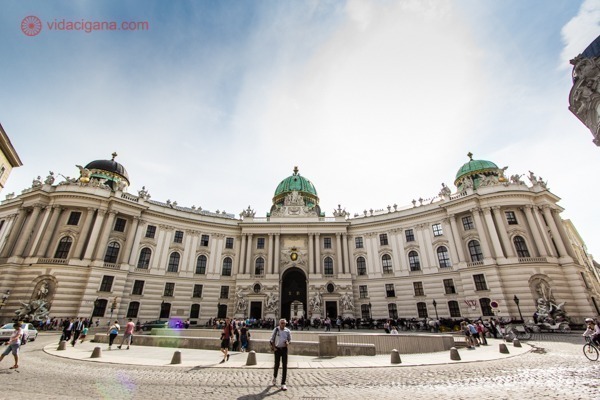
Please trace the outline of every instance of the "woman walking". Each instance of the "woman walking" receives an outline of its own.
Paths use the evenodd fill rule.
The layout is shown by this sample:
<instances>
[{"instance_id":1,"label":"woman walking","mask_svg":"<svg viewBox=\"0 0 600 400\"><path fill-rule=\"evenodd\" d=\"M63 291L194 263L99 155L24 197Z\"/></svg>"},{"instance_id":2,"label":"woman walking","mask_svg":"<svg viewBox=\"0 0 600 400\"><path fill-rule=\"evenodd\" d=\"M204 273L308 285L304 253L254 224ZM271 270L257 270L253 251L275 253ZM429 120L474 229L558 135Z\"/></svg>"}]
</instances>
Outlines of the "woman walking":
<instances>
[{"instance_id":1,"label":"woman walking","mask_svg":"<svg viewBox=\"0 0 600 400\"><path fill-rule=\"evenodd\" d=\"M21 322L15 322L13 325L14 331L11 336L7 344L7 349L0 356L0 363L5 356L12 352L15 362L13 366L9 369L16 369L19 367L18 363L19 359L19 355L18 355L22 337L23 337L23 331L21 328Z\"/></svg>"},{"instance_id":2,"label":"woman walking","mask_svg":"<svg viewBox=\"0 0 600 400\"><path fill-rule=\"evenodd\" d=\"M107 334L109 335L109 343L108 350L111 350L111 347L120 330L120 326L116 320L113 325L111 325Z\"/></svg>"},{"instance_id":3,"label":"woman walking","mask_svg":"<svg viewBox=\"0 0 600 400\"><path fill-rule=\"evenodd\" d=\"M245 353L248 349L250 334L249 330L246 324L244 323L242 324L241 333L241 351Z\"/></svg>"}]
</instances>

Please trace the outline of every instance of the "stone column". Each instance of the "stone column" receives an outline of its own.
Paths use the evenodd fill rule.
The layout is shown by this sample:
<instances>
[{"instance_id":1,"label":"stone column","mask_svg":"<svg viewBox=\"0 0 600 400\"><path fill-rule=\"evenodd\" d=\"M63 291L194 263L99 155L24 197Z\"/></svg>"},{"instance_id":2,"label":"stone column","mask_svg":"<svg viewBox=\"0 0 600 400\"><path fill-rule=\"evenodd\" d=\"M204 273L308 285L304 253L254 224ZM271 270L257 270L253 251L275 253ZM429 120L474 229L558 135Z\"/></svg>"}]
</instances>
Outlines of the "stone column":
<instances>
[{"instance_id":1,"label":"stone column","mask_svg":"<svg viewBox=\"0 0 600 400\"><path fill-rule=\"evenodd\" d=\"M85 251L84 259L91 259L95 248L98 244L98 237L101 229L103 225L104 217L105 219L106 210L98 210L97 213L96 219L93 226L92 231L88 245Z\"/></svg>"},{"instance_id":2,"label":"stone column","mask_svg":"<svg viewBox=\"0 0 600 400\"><path fill-rule=\"evenodd\" d=\"M12 230L14 224L17 217L18 213L7 215L6 222L3 226L0 237L1 242L1 246L0 254L4 252L4 249L8 243L9 237L9 235Z\"/></svg>"},{"instance_id":3,"label":"stone column","mask_svg":"<svg viewBox=\"0 0 600 400\"><path fill-rule=\"evenodd\" d=\"M115 210L110 210L108 217L104 222L102 232L98 241L98 245L96 251L95 260L104 260L104 255L109 237L113 227L114 221L118 212Z\"/></svg>"},{"instance_id":4,"label":"stone column","mask_svg":"<svg viewBox=\"0 0 600 400\"><path fill-rule=\"evenodd\" d=\"M392 247L393 255L392 253L393 267L393 271L400 271L401 269L400 256L399 235L402 231L399 229L390 229L390 239Z\"/></svg>"},{"instance_id":5,"label":"stone column","mask_svg":"<svg viewBox=\"0 0 600 400\"><path fill-rule=\"evenodd\" d=\"M342 273L350 273L349 256L348 236L345 232L342 239L343 245L343 260Z\"/></svg>"},{"instance_id":6,"label":"stone column","mask_svg":"<svg viewBox=\"0 0 600 400\"><path fill-rule=\"evenodd\" d=\"M192 252L192 248L191 244L193 236L192 234L193 230L186 229L184 236L184 246L180 261L181 263L179 270L181 272L186 272L190 271L190 253ZM232 264L232 276L235 272L235 268Z\"/></svg>"},{"instance_id":7,"label":"stone column","mask_svg":"<svg viewBox=\"0 0 600 400\"><path fill-rule=\"evenodd\" d=\"M551 210L554 222L559 232L562 239L566 246L567 253L573 258L577 258L574 252L568 235L564 227L563 222L559 214L559 211L555 209Z\"/></svg>"},{"instance_id":8,"label":"stone column","mask_svg":"<svg viewBox=\"0 0 600 400\"><path fill-rule=\"evenodd\" d=\"M323 274L322 273L321 259L320 252L320 233L315 233L314 237L315 239L315 273Z\"/></svg>"},{"instance_id":9,"label":"stone column","mask_svg":"<svg viewBox=\"0 0 600 400\"><path fill-rule=\"evenodd\" d=\"M548 255L547 253L534 217L532 209L534 207L530 205L523 206L523 208L530 230L533 236L536 247L538 251L538 255L544 257Z\"/></svg>"},{"instance_id":10,"label":"stone column","mask_svg":"<svg viewBox=\"0 0 600 400\"><path fill-rule=\"evenodd\" d=\"M419 245L421 264L421 270L431 267L432 265L430 258L430 252L429 248L431 247L430 243L426 242L424 237L423 230L428 226L424 224L418 224L415 228L416 231L417 241Z\"/></svg>"},{"instance_id":11,"label":"stone column","mask_svg":"<svg viewBox=\"0 0 600 400\"><path fill-rule=\"evenodd\" d=\"M133 216L133 224L129 228L126 238L123 254L119 254L120 263L123 259L127 264L131 265L129 262L133 253L133 250L135 246L134 239L136 235L138 228L140 220L139 216Z\"/></svg>"},{"instance_id":12,"label":"stone column","mask_svg":"<svg viewBox=\"0 0 600 400\"><path fill-rule=\"evenodd\" d=\"M442 222L444 231L448 238L450 239L448 244L445 245L448 249L450 256L452 266L460 261L457 254L455 240L452 227L450 224L450 218L446 218L442 220ZM436 260L439 264L439 257L435 253Z\"/></svg>"},{"instance_id":13,"label":"stone column","mask_svg":"<svg viewBox=\"0 0 600 400\"><path fill-rule=\"evenodd\" d=\"M487 239L485 235L485 231L482 219L480 215L479 209L475 208L470 210L471 211L475 221L476 229L479 234L479 239L483 254L484 261L491 259L491 253Z\"/></svg>"},{"instance_id":14,"label":"stone column","mask_svg":"<svg viewBox=\"0 0 600 400\"><path fill-rule=\"evenodd\" d=\"M82 227L82 230L79 236L76 244L74 253L74 257L81 259L83 259L84 255L83 253L86 242L87 237L93 223L93 218L95 210L94 208L89 207L81 223ZM54 220L54 224L57 222Z\"/></svg>"},{"instance_id":15,"label":"stone column","mask_svg":"<svg viewBox=\"0 0 600 400\"><path fill-rule=\"evenodd\" d=\"M378 270L380 270L379 265L377 245L378 234L374 233L368 233L364 235L367 254L366 263L367 261L367 274L371 276Z\"/></svg>"},{"instance_id":16,"label":"stone column","mask_svg":"<svg viewBox=\"0 0 600 400\"><path fill-rule=\"evenodd\" d=\"M496 225L500 234L501 241L504 245L505 252L507 257L515 257L515 253L511 242L509 238L503 221L504 221L502 214L499 206L493 206L492 210Z\"/></svg>"},{"instance_id":17,"label":"stone column","mask_svg":"<svg viewBox=\"0 0 600 400\"><path fill-rule=\"evenodd\" d=\"M270 233L268 235L268 244L267 269L267 273L275 274L274 268L273 257L273 248L274 244L273 235L274 234Z\"/></svg>"},{"instance_id":18,"label":"stone column","mask_svg":"<svg viewBox=\"0 0 600 400\"><path fill-rule=\"evenodd\" d=\"M343 252L341 244L341 233L337 232L339 233L336 233L336 257L337 265L335 271L337 273L341 273L343 270Z\"/></svg>"},{"instance_id":19,"label":"stone column","mask_svg":"<svg viewBox=\"0 0 600 400\"><path fill-rule=\"evenodd\" d=\"M246 253L245 266L244 270L244 274L251 273L252 269L251 268L252 254L253 234L247 234Z\"/></svg>"},{"instance_id":20,"label":"stone column","mask_svg":"<svg viewBox=\"0 0 600 400\"><path fill-rule=\"evenodd\" d=\"M274 257L274 268L276 272L276 273L280 273L280 267L279 263L280 257L280 234L276 232L275 236Z\"/></svg>"},{"instance_id":21,"label":"stone column","mask_svg":"<svg viewBox=\"0 0 600 400\"><path fill-rule=\"evenodd\" d=\"M36 231L36 234L34 235L34 239L30 248L26 255L27 256L35 256L41 240L43 236L52 211L52 207L48 206L44 206L44 214L41 218L41 221L39 227Z\"/></svg>"},{"instance_id":22,"label":"stone column","mask_svg":"<svg viewBox=\"0 0 600 400\"><path fill-rule=\"evenodd\" d=\"M24 208L20 208L15 222L12 227L8 236L8 240L5 247L3 248L1 256L4 257L8 257L18 238L21 236L20 233L23 223L27 214L27 210Z\"/></svg>"},{"instance_id":23,"label":"stone column","mask_svg":"<svg viewBox=\"0 0 600 400\"><path fill-rule=\"evenodd\" d=\"M147 221L140 219L142 218L138 218L138 223L135 236L132 243L131 250L129 256L128 264L136 267L137 269L138 255L139 245L147 225Z\"/></svg>"},{"instance_id":24,"label":"stone column","mask_svg":"<svg viewBox=\"0 0 600 400\"><path fill-rule=\"evenodd\" d=\"M549 206L543 206L542 209L544 216L552 234L552 237L557 248L560 257L570 257L566 249L554 220L552 213Z\"/></svg>"},{"instance_id":25,"label":"stone column","mask_svg":"<svg viewBox=\"0 0 600 400\"><path fill-rule=\"evenodd\" d=\"M463 246L463 241L457 226L456 217L453 213L449 217L453 239L452 242L456 249L458 256L458 262L465 262L466 260L464 251Z\"/></svg>"},{"instance_id":26,"label":"stone column","mask_svg":"<svg viewBox=\"0 0 600 400\"><path fill-rule=\"evenodd\" d=\"M241 239L240 254L238 266L238 273L243 274L245 274L245 265L246 245L246 234L242 233L241 235Z\"/></svg>"},{"instance_id":27,"label":"stone column","mask_svg":"<svg viewBox=\"0 0 600 400\"><path fill-rule=\"evenodd\" d=\"M505 258L504 252L503 252L494 222L492 217L490 208L486 206L483 211L484 216L492 242L496 258Z\"/></svg>"},{"instance_id":28,"label":"stone column","mask_svg":"<svg viewBox=\"0 0 600 400\"><path fill-rule=\"evenodd\" d=\"M170 244L174 235L175 228L170 226L160 226L162 236L162 240L159 244L160 248L160 257L158 261L157 270L166 270L168 262Z\"/></svg>"},{"instance_id":29,"label":"stone column","mask_svg":"<svg viewBox=\"0 0 600 400\"><path fill-rule=\"evenodd\" d=\"M308 233L308 254L309 272L316 273L316 269L314 261L314 234L312 233Z\"/></svg>"},{"instance_id":30,"label":"stone column","mask_svg":"<svg viewBox=\"0 0 600 400\"><path fill-rule=\"evenodd\" d=\"M13 255L18 256L22 256L25 248L30 239L31 234L36 222L42 207L40 204L35 204L32 211L31 215L27 221L25 226L17 244Z\"/></svg>"},{"instance_id":31,"label":"stone column","mask_svg":"<svg viewBox=\"0 0 600 400\"><path fill-rule=\"evenodd\" d=\"M192 230L194 231L190 231L191 241L191 245L189 249L189 257L188 264L189 266L188 271L195 273L196 266L197 262L196 251L197 253L198 242L200 237L200 233L198 231Z\"/></svg>"}]
</instances>

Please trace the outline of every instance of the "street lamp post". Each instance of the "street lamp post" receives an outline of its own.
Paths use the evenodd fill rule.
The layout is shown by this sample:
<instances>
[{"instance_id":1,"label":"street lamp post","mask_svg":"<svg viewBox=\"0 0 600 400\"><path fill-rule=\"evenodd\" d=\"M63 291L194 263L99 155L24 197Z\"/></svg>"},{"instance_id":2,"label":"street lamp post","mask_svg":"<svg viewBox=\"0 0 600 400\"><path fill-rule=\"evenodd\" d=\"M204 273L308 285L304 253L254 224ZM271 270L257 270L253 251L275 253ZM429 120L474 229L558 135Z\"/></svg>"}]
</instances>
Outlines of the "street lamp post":
<instances>
[{"instance_id":1,"label":"street lamp post","mask_svg":"<svg viewBox=\"0 0 600 400\"><path fill-rule=\"evenodd\" d=\"M437 309L437 303L435 299L434 299L432 303L435 311L436 316L436 320L439 320Z\"/></svg>"},{"instance_id":2,"label":"street lamp post","mask_svg":"<svg viewBox=\"0 0 600 400\"><path fill-rule=\"evenodd\" d=\"M524 321L520 308L519 303L520 303L520 299L515 295L513 299L513 300L517 306L521 321L525 322Z\"/></svg>"},{"instance_id":3,"label":"street lamp post","mask_svg":"<svg viewBox=\"0 0 600 400\"><path fill-rule=\"evenodd\" d=\"M368 304L369 312L369 319L372 320L372 314L371 309L372 305L370 301Z\"/></svg>"},{"instance_id":4,"label":"street lamp post","mask_svg":"<svg viewBox=\"0 0 600 400\"><path fill-rule=\"evenodd\" d=\"M97 297L93 302L92 310L88 324L88 328L91 328L92 326L93 319L95 310L98 305L99 298Z\"/></svg>"},{"instance_id":5,"label":"street lamp post","mask_svg":"<svg viewBox=\"0 0 600 400\"><path fill-rule=\"evenodd\" d=\"M113 317L113 313L117 306L117 300L116 296L113 300L113 301L111 305L111 309L110 307L111 313L109 325L112 321Z\"/></svg>"}]
</instances>

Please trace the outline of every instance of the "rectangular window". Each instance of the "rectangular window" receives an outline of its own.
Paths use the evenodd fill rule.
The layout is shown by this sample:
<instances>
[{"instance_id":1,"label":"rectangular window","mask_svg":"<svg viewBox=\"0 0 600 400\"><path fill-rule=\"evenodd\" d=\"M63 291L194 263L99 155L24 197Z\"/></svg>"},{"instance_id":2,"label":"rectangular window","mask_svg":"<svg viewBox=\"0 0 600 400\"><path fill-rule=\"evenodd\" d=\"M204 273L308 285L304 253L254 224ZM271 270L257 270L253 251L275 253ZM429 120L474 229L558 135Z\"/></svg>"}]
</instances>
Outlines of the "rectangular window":
<instances>
[{"instance_id":1,"label":"rectangular window","mask_svg":"<svg viewBox=\"0 0 600 400\"><path fill-rule=\"evenodd\" d=\"M125 219L121 218L116 218L114 229L114 231L120 232L124 232L125 231L126 223L127 222Z\"/></svg>"},{"instance_id":2,"label":"rectangular window","mask_svg":"<svg viewBox=\"0 0 600 400\"><path fill-rule=\"evenodd\" d=\"M361 237L356 237L355 240L355 246L358 250L358 248L363 248L363 238Z\"/></svg>"},{"instance_id":3,"label":"rectangular window","mask_svg":"<svg viewBox=\"0 0 600 400\"><path fill-rule=\"evenodd\" d=\"M426 303L422 302L418 302L420 303L417 303L418 315L419 318L428 318L427 306Z\"/></svg>"},{"instance_id":4,"label":"rectangular window","mask_svg":"<svg viewBox=\"0 0 600 400\"><path fill-rule=\"evenodd\" d=\"M174 243L183 243L184 232L182 231L175 231L174 239Z\"/></svg>"},{"instance_id":5,"label":"rectangular window","mask_svg":"<svg viewBox=\"0 0 600 400\"><path fill-rule=\"evenodd\" d=\"M474 225L473 218L470 216L466 216L462 218L463 228L465 231L474 229Z\"/></svg>"},{"instance_id":6,"label":"rectangular window","mask_svg":"<svg viewBox=\"0 0 600 400\"><path fill-rule=\"evenodd\" d=\"M166 283L165 284L164 292L163 296L166 297L173 297L174 295L174 293L175 283L168 282Z\"/></svg>"},{"instance_id":7,"label":"rectangular window","mask_svg":"<svg viewBox=\"0 0 600 400\"><path fill-rule=\"evenodd\" d=\"M234 243L234 239L232 238L226 238L225 247L225 248L229 249L233 249Z\"/></svg>"},{"instance_id":8,"label":"rectangular window","mask_svg":"<svg viewBox=\"0 0 600 400\"><path fill-rule=\"evenodd\" d=\"M359 298L367 298L368 296L368 289L366 285L360 285L359 288Z\"/></svg>"},{"instance_id":9,"label":"rectangular window","mask_svg":"<svg viewBox=\"0 0 600 400\"><path fill-rule=\"evenodd\" d=\"M393 320L397 320L398 318L398 316L397 307L395 303L390 303L392 304L388 304L388 312L389 318Z\"/></svg>"},{"instance_id":10,"label":"rectangular window","mask_svg":"<svg viewBox=\"0 0 600 400\"><path fill-rule=\"evenodd\" d=\"M209 235L202 235L201 237L201 241L200 245L206 247L209 245Z\"/></svg>"},{"instance_id":11,"label":"rectangular window","mask_svg":"<svg viewBox=\"0 0 600 400\"><path fill-rule=\"evenodd\" d=\"M332 247L332 242L330 237L325 237L323 240L323 247L326 249L331 249Z\"/></svg>"},{"instance_id":12,"label":"rectangular window","mask_svg":"<svg viewBox=\"0 0 600 400\"><path fill-rule=\"evenodd\" d=\"M386 296L387 297L394 297L396 296L395 291L394 284L385 284Z\"/></svg>"},{"instance_id":13,"label":"rectangular window","mask_svg":"<svg viewBox=\"0 0 600 400\"><path fill-rule=\"evenodd\" d=\"M455 287L453 281L453 279L445 279L443 280L445 292L447 294L455 294L456 292Z\"/></svg>"},{"instance_id":14,"label":"rectangular window","mask_svg":"<svg viewBox=\"0 0 600 400\"><path fill-rule=\"evenodd\" d=\"M460 318L461 316L459 305L457 301L449 301L448 304L450 315L451 318Z\"/></svg>"},{"instance_id":15,"label":"rectangular window","mask_svg":"<svg viewBox=\"0 0 600 400\"><path fill-rule=\"evenodd\" d=\"M518 224L518 222L515 213L512 211L506 211L505 213L508 225L514 225Z\"/></svg>"},{"instance_id":16,"label":"rectangular window","mask_svg":"<svg viewBox=\"0 0 600 400\"><path fill-rule=\"evenodd\" d=\"M228 299L229 297L229 286L221 286L220 293L220 299Z\"/></svg>"},{"instance_id":17,"label":"rectangular window","mask_svg":"<svg viewBox=\"0 0 600 400\"><path fill-rule=\"evenodd\" d=\"M415 241L414 234L414 233L413 229L406 229L405 232L405 237L407 242L410 242Z\"/></svg>"},{"instance_id":18,"label":"rectangular window","mask_svg":"<svg viewBox=\"0 0 600 400\"><path fill-rule=\"evenodd\" d=\"M192 297L197 298L201 298L202 296L203 285L199 284L195 284L193 289L193 293Z\"/></svg>"},{"instance_id":19,"label":"rectangular window","mask_svg":"<svg viewBox=\"0 0 600 400\"><path fill-rule=\"evenodd\" d=\"M424 296L424 291L422 282L413 282L414 291L414 295L417 296Z\"/></svg>"},{"instance_id":20,"label":"rectangular window","mask_svg":"<svg viewBox=\"0 0 600 400\"><path fill-rule=\"evenodd\" d=\"M383 246L387 246L388 244L388 239L387 234L380 234L379 237L380 241L380 245Z\"/></svg>"},{"instance_id":21,"label":"rectangular window","mask_svg":"<svg viewBox=\"0 0 600 400\"><path fill-rule=\"evenodd\" d=\"M114 279L114 276L110 276L104 275L101 283L99 291L104 292L111 292Z\"/></svg>"},{"instance_id":22,"label":"rectangular window","mask_svg":"<svg viewBox=\"0 0 600 400\"><path fill-rule=\"evenodd\" d=\"M257 239L257 249L264 249L265 247L265 238L260 237L258 238Z\"/></svg>"},{"instance_id":23,"label":"rectangular window","mask_svg":"<svg viewBox=\"0 0 600 400\"><path fill-rule=\"evenodd\" d=\"M488 290L487 284L486 283L485 276L482 274L477 274L473 276L476 291L481 291Z\"/></svg>"},{"instance_id":24,"label":"rectangular window","mask_svg":"<svg viewBox=\"0 0 600 400\"><path fill-rule=\"evenodd\" d=\"M442 236L443 234L443 230L442 225L441 223L437 223L432 225L432 230L434 237Z\"/></svg>"},{"instance_id":25,"label":"rectangular window","mask_svg":"<svg viewBox=\"0 0 600 400\"><path fill-rule=\"evenodd\" d=\"M140 280L135 280L134 283L132 291L132 295L142 295L145 282L146 281Z\"/></svg>"},{"instance_id":26,"label":"rectangular window","mask_svg":"<svg viewBox=\"0 0 600 400\"><path fill-rule=\"evenodd\" d=\"M147 238L154 238L156 233L156 226L150 225L148 225L145 236Z\"/></svg>"},{"instance_id":27,"label":"rectangular window","mask_svg":"<svg viewBox=\"0 0 600 400\"><path fill-rule=\"evenodd\" d=\"M79 222L81 216L81 212L78 212L74 211L70 213L69 218L67 222L67 225L72 225L77 226Z\"/></svg>"}]
</instances>

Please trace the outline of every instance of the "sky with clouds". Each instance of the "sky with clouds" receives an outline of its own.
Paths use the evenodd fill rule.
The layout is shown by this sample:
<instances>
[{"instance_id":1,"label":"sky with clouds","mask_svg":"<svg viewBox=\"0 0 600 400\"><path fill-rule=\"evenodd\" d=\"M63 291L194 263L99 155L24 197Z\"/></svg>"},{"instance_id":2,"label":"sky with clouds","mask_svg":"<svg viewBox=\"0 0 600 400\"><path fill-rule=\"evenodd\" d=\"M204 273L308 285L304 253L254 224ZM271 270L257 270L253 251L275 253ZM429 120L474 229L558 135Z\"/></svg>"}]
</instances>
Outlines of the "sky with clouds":
<instances>
[{"instance_id":1,"label":"sky with clouds","mask_svg":"<svg viewBox=\"0 0 600 400\"><path fill-rule=\"evenodd\" d=\"M435 197L443 182L450 186L467 153L508 168L507 174L525 174L530 170L547 180L551 191L562 198L563 218L572 219L593 255L600 256L599 206L600 149L592 143L592 134L567 110L571 78L570 61L600 34L600 0L314 1L84 1L10 1L5 1L0 16L0 78L0 121L25 165L14 170L2 194L19 193L38 175L45 177L49 170L68 176L78 176L76 165L109 158L114 150L129 173L132 194L145 186L153 199L237 214L249 205L262 217L269 210L276 185L291 173L294 166L317 187L321 206L329 217L338 204L353 214L390 205L409 206L412 199ZM82 22L147 22L148 30L108 31L56 30L56 24ZM38 36L25 36L20 25L26 16L37 16L43 24Z\"/></svg>"}]
</instances>

